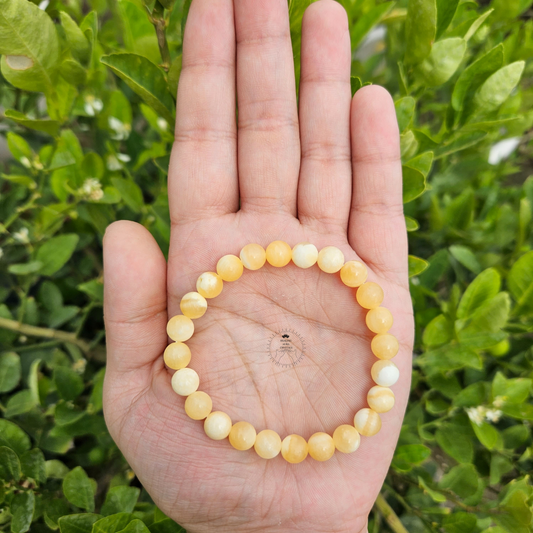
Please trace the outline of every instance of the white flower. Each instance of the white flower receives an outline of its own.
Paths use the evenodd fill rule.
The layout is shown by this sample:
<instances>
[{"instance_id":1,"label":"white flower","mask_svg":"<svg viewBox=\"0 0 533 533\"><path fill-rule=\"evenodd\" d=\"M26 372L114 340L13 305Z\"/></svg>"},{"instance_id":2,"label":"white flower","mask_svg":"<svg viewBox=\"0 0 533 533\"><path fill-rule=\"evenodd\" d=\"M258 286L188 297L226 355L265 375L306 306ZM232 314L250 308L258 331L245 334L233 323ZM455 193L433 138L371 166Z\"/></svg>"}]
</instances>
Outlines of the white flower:
<instances>
[{"instance_id":1,"label":"white flower","mask_svg":"<svg viewBox=\"0 0 533 533\"><path fill-rule=\"evenodd\" d=\"M39 3L38 8L44 11L46 10L50 2L49 0L43 0Z\"/></svg>"},{"instance_id":2,"label":"white flower","mask_svg":"<svg viewBox=\"0 0 533 533\"><path fill-rule=\"evenodd\" d=\"M501 410L493 409L488 409L485 414L485 417L487 420L495 423L498 422L503 413L502 412Z\"/></svg>"},{"instance_id":3,"label":"white flower","mask_svg":"<svg viewBox=\"0 0 533 533\"><path fill-rule=\"evenodd\" d=\"M110 129L114 132L111 136L112 139L117 140L126 140L129 136L131 129L131 124L125 124L121 121L115 117L110 116L108 119L108 124Z\"/></svg>"},{"instance_id":4,"label":"white flower","mask_svg":"<svg viewBox=\"0 0 533 533\"><path fill-rule=\"evenodd\" d=\"M100 112L103 108L103 103L100 99L96 98L92 95L88 95L83 99L85 100L84 109L88 116L95 116L96 113Z\"/></svg>"},{"instance_id":5,"label":"white flower","mask_svg":"<svg viewBox=\"0 0 533 533\"><path fill-rule=\"evenodd\" d=\"M79 192L82 196L87 199L96 201L101 199L104 195L101 184L99 180L95 178L87 178L79 190Z\"/></svg>"},{"instance_id":6,"label":"white flower","mask_svg":"<svg viewBox=\"0 0 533 533\"><path fill-rule=\"evenodd\" d=\"M493 145L490 150L488 161L491 165L496 165L503 160L508 158L516 149L521 141L520 137L515 137L503 140Z\"/></svg>"},{"instance_id":7,"label":"white flower","mask_svg":"<svg viewBox=\"0 0 533 533\"><path fill-rule=\"evenodd\" d=\"M19 230L20 231L13 233L13 238L17 241L21 243L28 243L29 241L29 232L28 228L24 227Z\"/></svg>"},{"instance_id":8,"label":"white flower","mask_svg":"<svg viewBox=\"0 0 533 533\"><path fill-rule=\"evenodd\" d=\"M128 154L118 153L116 157L121 161L126 163L130 161L131 161L131 157Z\"/></svg>"},{"instance_id":9,"label":"white flower","mask_svg":"<svg viewBox=\"0 0 533 533\"><path fill-rule=\"evenodd\" d=\"M479 426L481 426L482 423L485 416L486 410L486 408L482 406L477 406L479 407L474 407L466 408L466 411L468 416L471 421Z\"/></svg>"},{"instance_id":10,"label":"white flower","mask_svg":"<svg viewBox=\"0 0 533 533\"><path fill-rule=\"evenodd\" d=\"M498 396L494 399L493 404L493 406L497 408L501 408L504 404L506 400L506 397L504 396Z\"/></svg>"},{"instance_id":11,"label":"white flower","mask_svg":"<svg viewBox=\"0 0 533 533\"><path fill-rule=\"evenodd\" d=\"M165 131L167 130L168 126L168 124L166 120L160 117L158 117L157 122L158 127L162 130Z\"/></svg>"},{"instance_id":12,"label":"white flower","mask_svg":"<svg viewBox=\"0 0 533 533\"><path fill-rule=\"evenodd\" d=\"M123 166L122 165L116 156L112 154L109 154L107 158L107 168L112 171L120 170Z\"/></svg>"},{"instance_id":13,"label":"white flower","mask_svg":"<svg viewBox=\"0 0 533 533\"><path fill-rule=\"evenodd\" d=\"M29 159L25 156L22 156L20 159L20 163L27 168L29 168L31 167L31 163Z\"/></svg>"}]
</instances>

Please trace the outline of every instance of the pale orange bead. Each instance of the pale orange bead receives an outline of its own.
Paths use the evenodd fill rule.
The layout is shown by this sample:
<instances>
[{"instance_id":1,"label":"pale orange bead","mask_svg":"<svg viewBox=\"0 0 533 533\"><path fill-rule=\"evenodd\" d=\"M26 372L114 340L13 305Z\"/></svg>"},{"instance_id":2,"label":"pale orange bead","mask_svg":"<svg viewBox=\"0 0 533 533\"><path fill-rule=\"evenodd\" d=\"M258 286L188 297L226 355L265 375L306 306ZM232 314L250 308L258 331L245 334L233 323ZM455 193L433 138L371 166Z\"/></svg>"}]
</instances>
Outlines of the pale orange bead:
<instances>
[{"instance_id":1,"label":"pale orange bead","mask_svg":"<svg viewBox=\"0 0 533 533\"><path fill-rule=\"evenodd\" d=\"M366 316L366 324L369 330L375 333L379 334L383 334L387 332L391 327L393 323L393 318L391 312L387 308L383 307L378 307L373 309L369 310Z\"/></svg>"},{"instance_id":2,"label":"pale orange bead","mask_svg":"<svg viewBox=\"0 0 533 533\"><path fill-rule=\"evenodd\" d=\"M381 428L381 420L379 414L373 410L368 408L363 408L357 412L354 418L354 426L358 432L362 435L367 437L372 436L379 432Z\"/></svg>"},{"instance_id":3,"label":"pale orange bead","mask_svg":"<svg viewBox=\"0 0 533 533\"><path fill-rule=\"evenodd\" d=\"M228 254L219 259L217 263L216 269L218 274L222 280L228 282L237 280L242 276L244 267L242 261L238 257L234 255Z\"/></svg>"},{"instance_id":4,"label":"pale orange bead","mask_svg":"<svg viewBox=\"0 0 533 533\"><path fill-rule=\"evenodd\" d=\"M212 411L207 417L204 422L204 431L208 437L214 440L221 440L227 437L231 431L232 423L231 418L225 413L221 411Z\"/></svg>"},{"instance_id":5,"label":"pale orange bead","mask_svg":"<svg viewBox=\"0 0 533 533\"><path fill-rule=\"evenodd\" d=\"M203 297L208 298L213 298L217 296L222 292L223 286L223 282L221 277L217 273L213 272L205 272L201 274L197 280L196 286L197 290Z\"/></svg>"},{"instance_id":6,"label":"pale orange bead","mask_svg":"<svg viewBox=\"0 0 533 533\"><path fill-rule=\"evenodd\" d=\"M335 444L333 438L329 434L322 432L317 432L308 439L308 447L309 455L314 459L318 461L325 461L331 458L335 451Z\"/></svg>"},{"instance_id":7,"label":"pale orange bead","mask_svg":"<svg viewBox=\"0 0 533 533\"><path fill-rule=\"evenodd\" d=\"M377 334L372 340L371 345L371 349L375 356L380 359L387 360L392 358L398 354L399 348L399 343L396 337L392 335L388 334Z\"/></svg>"},{"instance_id":8,"label":"pale orange bead","mask_svg":"<svg viewBox=\"0 0 533 533\"><path fill-rule=\"evenodd\" d=\"M254 446L256 438L256 430L249 422L241 421L234 424L233 425L229 434L229 442L237 450L247 450Z\"/></svg>"},{"instance_id":9,"label":"pale orange bead","mask_svg":"<svg viewBox=\"0 0 533 533\"><path fill-rule=\"evenodd\" d=\"M254 243L250 243L242 248L240 254L240 258L244 266L245 267L250 270L258 270L265 264L266 260L266 252L263 247L258 244Z\"/></svg>"},{"instance_id":10,"label":"pale orange bead","mask_svg":"<svg viewBox=\"0 0 533 533\"><path fill-rule=\"evenodd\" d=\"M308 445L305 439L298 435L293 434L283 438L281 449L282 455L286 461L293 464L302 462L308 456Z\"/></svg>"},{"instance_id":11,"label":"pale orange bead","mask_svg":"<svg viewBox=\"0 0 533 533\"><path fill-rule=\"evenodd\" d=\"M360 444L360 434L353 426L345 424L337 427L333 434L333 440L337 450L343 453L351 453L357 450Z\"/></svg>"},{"instance_id":12,"label":"pale orange bead","mask_svg":"<svg viewBox=\"0 0 533 533\"><path fill-rule=\"evenodd\" d=\"M196 319L202 317L205 313L207 309L207 301L202 295L197 292L189 292L182 297L180 304L180 308L183 314L188 317L192 319Z\"/></svg>"},{"instance_id":13,"label":"pale orange bead","mask_svg":"<svg viewBox=\"0 0 533 533\"><path fill-rule=\"evenodd\" d=\"M176 315L169 320L167 324L167 333L170 338L175 341L185 341L191 338L194 332L194 324L190 318L184 315Z\"/></svg>"},{"instance_id":14,"label":"pale orange bead","mask_svg":"<svg viewBox=\"0 0 533 533\"><path fill-rule=\"evenodd\" d=\"M383 300L384 296L383 290L377 283L371 282L365 282L358 288L356 294L356 298L360 306L366 309L373 309L379 307Z\"/></svg>"},{"instance_id":15,"label":"pale orange bead","mask_svg":"<svg viewBox=\"0 0 533 533\"><path fill-rule=\"evenodd\" d=\"M292 256L292 249L286 242L278 240L279 241L274 241L269 244L266 249L266 259L271 266L278 267L283 267L287 265L291 260Z\"/></svg>"},{"instance_id":16,"label":"pale orange bead","mask_svg":"<svg viewBox=\"0 0 533 533\"><path fill-rule=\"evenodd\" d=\"M373 364L371 370L371 374L372 378L376 384L385 387L389 387L393 385L398 381L399 377L399 369L392 361L388 360L379 360Z\"/></svg>"},{"instance_id":17,"label":"pale orange bead","mask_svg":"<svg viewBox=\"0 0 533 533\"><path fill-rule=\"evenodd\" d=\"M197 391L187 396L185 403L185 412L191 419L198 420L203 420L212 412L212 400L209 395L202 391Z\"/></svg>"},{"instance_id":18,"label":"pale orange bead","mask_svg":"<svg viewBox=\"0 0 533 533\"><path fill-rule=\"evenodd\" d=\"M280 453L282 444L281 438L275 431L266 429L268 430L263 430L257 434L254 445L254 449L259 456L265 459L271 459L275 457Z\"/></svg>"},{"instance_id":19,"label":"pale orange bead","mask_svg":"<svg viewBox=\"0 0 533 533\"><path fill-rule=\"evenodd\" d=\"M307 242L304 242L296 244L292 250L292 260L296 266L304 269L309 268L314 265L317 261L318 257L318 250L315 245Z\"/></svg>"},{"instance_id":20,"label":"pale orange bead","mask_svg":"<svg viewBox=\"0 0 533 533\"><path fill-rule=\"evenodd\" d=\"M368 273L367 269L365 265L359 261L352 260L346 262L342 267L340 271L340 275L342 282L346 285L350 287L358 287L364 283L367 279Z\"/></svg>"},{"instance_id":21,"label":"pale orange bead","mask_svg":"<svg viewBox=\"0 0 533 533\"><path fill-rule=\"evenodd\" d=\"M181 342L175 342L168 345L164 353L164 361L167 366L172 369L177 370L186 367L189 363L191 359L191 352L188 346Z\"/></svg>"},{"instance_id":22,"label":"pale orange bead","mask_svg":"<svg viewBox=\"0 0 533 533\"><path fill-rule=\"evenodd\" d=\"M338 248L333 246L326 246L320 250L317 261L319 268L323 271L327 273L333 273L337 272L341 269L344 264L344 255L342 251Z\"/></svg>"},{"instance_id":23,"label":"pale orange bead","mask_svg":"<svg viewBox=\"0 0 533 533\"><path fill-rule=\"evenodd\" d=\"M192 368L187 367L177 370L173 375L171 381L171 386L176 393L182 396L188 396L197 390L199 385L199 376Z\"/></svg>"},{"instance_id":24,"label":"pale orange bead","mask_svg":"<svg viewBox=\"0 0 533 533\"><path fill-rule=\"evenodd\" d=\"M384 413L390 411L394 405L395 401L395 397L393 392L390 388L379 386L373 386L369 391L367 395L367 400L369 407L378 413Z\"/></svg>"}]
</instances>

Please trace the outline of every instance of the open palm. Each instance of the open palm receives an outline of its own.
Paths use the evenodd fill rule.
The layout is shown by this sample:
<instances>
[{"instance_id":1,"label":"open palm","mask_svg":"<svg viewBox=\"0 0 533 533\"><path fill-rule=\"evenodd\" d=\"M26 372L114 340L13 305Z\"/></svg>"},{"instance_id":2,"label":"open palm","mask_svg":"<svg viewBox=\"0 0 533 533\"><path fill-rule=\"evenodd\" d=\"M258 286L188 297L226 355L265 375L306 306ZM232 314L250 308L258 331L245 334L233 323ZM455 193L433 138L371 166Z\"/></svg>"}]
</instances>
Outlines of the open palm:
<instances>
[{"instance_id":1,"label":"open palm","mask_svg":"<svg viewBox=\"0 0 533 533\"><path fill-rule=\"evenodd\" d=\"M297 105L286 0L193 0L185 32L183 64L178 93L176 132L168 181L172 231L168 265L153 238L141 225L119 221L108 228L104 242L105 280L105 315L109 361L104 386L104 413L111 435L158 506L190 531L274 531L353 532L366 531L367 518L387 472L399 433L409 393L413 322L407 275L407 240L403 215L399 136L392 100L384 88L365 87L350 99L350 38L344 9L333 0L319 0L304 14L299 111ZM226 441L212 441L204 434L202 422L189 419L184 411L184 398L175 394L162 355L168 341L165 328L169 316L178 315L181 296L193 290L200 273L214 270L218 259L254 241L265 246L278 239L293 245L307 240L320 248L331 244L343 250L346 260L361 259L369 268L369 280L380 283L395 321L391 331L400 340L400 352L395 359L401 378L393 387L397 405L382 417L383 427L377 435L363 440L355 454L337 453L325 464L309 458L293 466L282 459L263 460L253 450L237 451ZM258 271L246 271L238 281L224 284L222 295L208 301L208 312L195 322L196 333L188 343L193 354L190 366L200 374L200 388L213 398L213 409L228 412L233 422L248 420L258 431L269 428L284 436L295 433L307 438L319 430L331 434L338 425L352 423L355 412L365 406L373 357L363 311L338 275L322 273L317 266L304 270L292 264L280 269L267 265ZM270 338L285 328L301 340L304 354L290 365L275 365Z\"/></svg>"}]
</instances>

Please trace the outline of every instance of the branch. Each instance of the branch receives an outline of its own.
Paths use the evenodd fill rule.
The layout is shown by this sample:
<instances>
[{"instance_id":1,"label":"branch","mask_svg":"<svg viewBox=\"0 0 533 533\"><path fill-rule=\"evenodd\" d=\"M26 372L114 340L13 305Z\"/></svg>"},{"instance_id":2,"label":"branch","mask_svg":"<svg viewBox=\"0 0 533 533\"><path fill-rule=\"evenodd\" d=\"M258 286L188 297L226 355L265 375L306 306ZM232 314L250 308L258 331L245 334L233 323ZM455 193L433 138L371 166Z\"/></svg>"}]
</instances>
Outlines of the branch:
<instances>
[{"instance_id":1,"label":"branch","mask_svg":"<svg viewBox=\"0 0 533 533\"><path fill-rule=\"evenodd\" d=\"M375 503L377 509L389 526L394 533L409 533L406 529L401 522L399 518L383 496L379 494Z\"/></svg>"},{"instance_id":2,"label":"branch","mask_svg":"<svg viewBox=\"0 0 533 533\"><path fill-rule=\"evenodd\" d=\"M166 27L166 21L164 15L164 6L157 0L156 1L151 16L151 21L155 28L158 43L163 63L162 65L164 69L168 71L171 63L171 58L165 31Z\"/></svg>"}]
</instances>

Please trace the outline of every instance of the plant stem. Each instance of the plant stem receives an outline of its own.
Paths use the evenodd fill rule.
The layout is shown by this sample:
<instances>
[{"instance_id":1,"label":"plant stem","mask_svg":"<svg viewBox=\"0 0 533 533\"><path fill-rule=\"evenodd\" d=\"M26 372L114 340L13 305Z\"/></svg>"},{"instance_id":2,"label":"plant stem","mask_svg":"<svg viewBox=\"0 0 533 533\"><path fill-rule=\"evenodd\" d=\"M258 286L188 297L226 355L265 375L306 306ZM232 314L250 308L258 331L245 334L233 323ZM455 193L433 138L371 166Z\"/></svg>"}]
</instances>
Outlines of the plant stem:
<instances>
[{"instance_id":1,"label":"plant stem","mask_svg":"<svg viewBox=\"0 0 533 533\"><path fill-rule=\"evenodd\" d=\"M166 21L164 15L164 6L157 0L156 1L152 13L151 19L155 29L162 60L163 61L162 65L164 69L168 71L171 63L171 58L165 31L166 27Z\"/></svg>"},{"instance_id":2,"label":"plant stem","mask_svg":"<svg viewBox=\"0 0 533 533\"><path fill-rule=\"evenodd\" d=\"M408 533L408 532L401 522L399 518L383 496L379 494L375 503L376 507L391 529L395 533Z\"/></svg>"}]
</instances>

